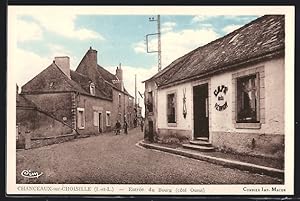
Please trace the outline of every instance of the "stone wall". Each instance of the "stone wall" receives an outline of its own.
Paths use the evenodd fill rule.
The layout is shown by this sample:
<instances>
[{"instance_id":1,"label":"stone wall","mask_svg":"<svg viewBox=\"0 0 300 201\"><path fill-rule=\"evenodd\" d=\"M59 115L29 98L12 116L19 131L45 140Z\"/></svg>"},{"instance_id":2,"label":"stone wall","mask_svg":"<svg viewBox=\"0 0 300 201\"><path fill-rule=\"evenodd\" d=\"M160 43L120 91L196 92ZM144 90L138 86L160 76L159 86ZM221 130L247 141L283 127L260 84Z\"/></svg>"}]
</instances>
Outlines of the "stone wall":
<instances>
[{"instance_id":1,"label":"stone wall","mask_svg":"<svg viewBox=\"0 0 300 201\"><path fill-rule=\"evenodd\" d=\"M40 137L57 136L67 134L72 132L72 129L61 122L45 114L40 112L35 109L31 109L17 108L16 115L18 130L19 134L25 133L26 132L30 132L32 137Z\"/></svg>"},{"instance_id":2,"label":"stone wall","mask_svg":"<svg viewBox=\"0 0 300 201\"><path fill-rule=\"evenodd\" d=\"M191 136L191 131L189 130L175 129L177 130L173 129L158 129L158 134L159 138L170 136L179 136L184 137L191 140L192 139Z\"/></svg>"},{"instance_id":3,"label":"stone wall","mask_svg":"<svg viewBox=\"0 0 300 201\"><path fill-rule=\"evenodd\" d=\"M72 93L70 92L67 92L63 93L54 93L34 94L28 94L24 95L27 99L31 100L37 107L42 109L42 111L44 111L54 116L59 120L64 122L69 125L72 125Z\"/></svg>"},{"instance_id":4,"label":"stone wall","mask_svg":"<svg viewBox=\"0 0 300 201\"><path fill-rule=\"evenodd\" d=\"M251 133L227 132L212 132L212 139L214 147L215 147L222 151L227 151L256 156L261 156L271 158L284 159L284 135L263 134Z\"/></svg>"},{"instance_id":5,"label":"stone wall","mask_svg":"<svg viewBox=\"0 0 300 201\"><path fill-rule=\"evenodd\" d=\"M99 112L101 115L102 119L100 120L101 124L101 128L102 132L106 132L111 130L115 124L114 119L111 118L111 123L108 127L106 124L106 113L107 111L111 112L112 115L113 113L112 102L107 100L103 100L95 97L83 95L78 95L76 99L76 102L77 108L84 108L85 124L84 128L80 128L77 121L77 130L79 134L84 135L92 135L99 134ZM77 119L78 117L78 112L77 114Z\"/></svg>"},{"instance_id":6,"label":"stone wall","mask_svg":"<svg viewBox=\"0 0 300 201\"><path fill-rule=\"evenodd\" d=\"M76 134L69 134L67 135L55 136L39 138L31 138L31 143L30 148L36 148L49 145L61 143L72 140L75 138Z\"/></svg>"}]
</instances>

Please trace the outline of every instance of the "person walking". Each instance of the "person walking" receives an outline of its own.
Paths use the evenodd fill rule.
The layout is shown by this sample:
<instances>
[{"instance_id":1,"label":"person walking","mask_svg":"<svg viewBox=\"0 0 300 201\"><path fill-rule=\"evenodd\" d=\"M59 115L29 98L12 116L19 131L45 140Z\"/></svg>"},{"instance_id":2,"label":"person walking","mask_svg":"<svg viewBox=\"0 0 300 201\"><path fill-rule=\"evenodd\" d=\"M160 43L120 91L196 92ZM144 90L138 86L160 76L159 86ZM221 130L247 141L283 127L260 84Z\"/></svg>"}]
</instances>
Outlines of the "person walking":
<instances>
[{"instance_id":1,"label":"person walking","mask_svg":"<svg viewBox=\"0 0 300 201\"><path fill-rule=\"evenodd\" d=\"M124 125L123 126L125 135L126 134L128 134L128 124L126 120L124 120Z\"/></svg>"},{"instance_id":2,"label":"person walking","mask_svg":"<svg viewBox=\"0 0 300 201\"><path fill-rule=\"evenodd\" d=\"M120 134L121 126L121 125L118 119L115 126L116 131L116 135Z\"/></svg>"}]
</instances>

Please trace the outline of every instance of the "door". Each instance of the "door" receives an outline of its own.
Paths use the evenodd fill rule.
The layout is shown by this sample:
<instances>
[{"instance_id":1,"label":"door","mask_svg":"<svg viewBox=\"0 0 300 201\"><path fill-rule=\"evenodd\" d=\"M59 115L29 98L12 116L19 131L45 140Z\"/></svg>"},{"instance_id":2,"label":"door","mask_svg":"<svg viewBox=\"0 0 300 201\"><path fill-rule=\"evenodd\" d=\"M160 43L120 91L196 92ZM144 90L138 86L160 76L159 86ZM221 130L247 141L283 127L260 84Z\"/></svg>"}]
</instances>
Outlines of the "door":
<instances>
[{"instance_id":1,"label":"door","mask_svg":"<svg viewBox=\"0 0 300 201\"><path fill-rule=\"evenodd\" d=\"M101 134L102 132L102 113L98 113L99 117L98 115L98 122L99 120L98 125L98 130Z\"/></svg>"},{"instance_id":2,"label":"door","mask_svg":"<svg viewBox=\"0 0 300 201\"><path fill-rule=\"evenodd\" d=\"M193 104L194 112L194 137L197 138L197 137L208 138L209 136L209 119L208 114L209 116L208 105L208 84L205 84L193 87Z\"/></svg>"}]
</instances>

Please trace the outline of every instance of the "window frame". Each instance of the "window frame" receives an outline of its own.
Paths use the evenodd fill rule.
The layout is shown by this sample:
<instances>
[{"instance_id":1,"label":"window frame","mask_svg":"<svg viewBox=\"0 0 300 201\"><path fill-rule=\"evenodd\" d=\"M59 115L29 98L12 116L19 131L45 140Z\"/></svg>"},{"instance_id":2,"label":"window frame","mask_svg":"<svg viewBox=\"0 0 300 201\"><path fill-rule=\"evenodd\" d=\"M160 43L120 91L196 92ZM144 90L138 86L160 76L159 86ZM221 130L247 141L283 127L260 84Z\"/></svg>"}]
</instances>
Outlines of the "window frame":
<instances>
[{"instance_id":1,"label":"window frame","mask_svg":"<svg viewBox=\"0 0 300 201\"><path fill-rule=\"evenodd\" d=\"M176 127L177 125L177 109L178 111L177 102L177 91L169 91L168 93L167 91L166 98L166 119L168 127ZM174 102L175 108L175 115L174 113L175 118L175 122L169 122L168 119L168 99L169 95L172 95L170 94L174 94L174 96L175 104Z\"/></svg>"},{"instance_id":2,"label":"window frame","mask_svg":"<svg viewBox=\"0 0 300 201\"><path fill-rule=\"evenodd\" d=\"M236 78L236 90L237 94L236 99L236 106L237 110L236 115L236 123L251 123L249 124L256 123L260 123L259 106L260 106L259 102L259 85L260 87L259 78L259 73L253 73L255 74L251 74ZM254 77L254 75L256 80L257 78L257 86L258 84L256 91L257 89L256 106L256 121L254 122L241 121L238 117L238 100L237 100L239 97L238 91L239 93L238 84L239 80L247 78L251 79L251 77Z\"/></svg>"},{"instance_id":3,"label":"window frame","mask_svg":"<svg viewBox=\"0 0 300 201\"><path fill-rule=\"evenodd\" d=\"M77 108L77 116L78 114L77 119L77 128L80 129L85 129L86 122L85 121L85 112L84 108ZM80 116L82 111L82 115L81 122L79 122L79 114ZM83 127L82 125L83 122Z\"/></svg>"},{"instance_id":4,"label":"window frame","mask_svg":"<svg viewBox=\"0 0 300 201\"><path fill-rule=\"evenodd\" d=\"M264 76L265 78L264 70L264 66L259 66L259 67L247 69L247 70L240 71L233 74L232 73L233 89L233 109L232 113L233 117L232 120L235 128L240 129L259 129L261 128L261 124L265 123L265 106L264 102L265 100L264 87L265 87L264 82ZM256 110L257 121L255 122L238 122L238 79L244 78L255 75L256 75L257 83L258 87L257 88L257 112Z\"/></svg>"}]
</instances>

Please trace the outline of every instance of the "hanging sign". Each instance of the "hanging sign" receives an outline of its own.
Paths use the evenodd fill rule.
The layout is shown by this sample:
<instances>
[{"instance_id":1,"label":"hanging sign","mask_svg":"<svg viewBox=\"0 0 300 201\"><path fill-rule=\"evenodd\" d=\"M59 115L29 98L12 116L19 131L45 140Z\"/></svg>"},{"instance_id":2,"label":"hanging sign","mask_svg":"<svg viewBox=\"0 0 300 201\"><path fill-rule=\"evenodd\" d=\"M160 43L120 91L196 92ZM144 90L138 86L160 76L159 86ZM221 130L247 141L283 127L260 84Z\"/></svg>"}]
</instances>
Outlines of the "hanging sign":
<instances>
[{"instance_id":1,"label":"hanging sign","mask_svg":"<svg viewBox=\"0 0 300 201\"><path fill-rule=\"evenodd\" d=\"M183 115L185 119L187 115L186 98L186 89L183 89Z\"/></svg>"}]
</instances>

